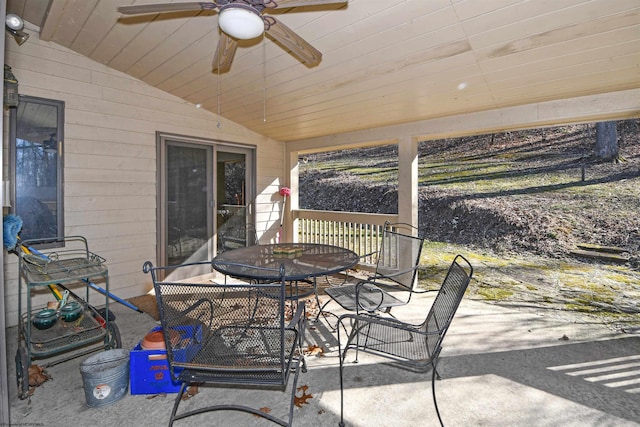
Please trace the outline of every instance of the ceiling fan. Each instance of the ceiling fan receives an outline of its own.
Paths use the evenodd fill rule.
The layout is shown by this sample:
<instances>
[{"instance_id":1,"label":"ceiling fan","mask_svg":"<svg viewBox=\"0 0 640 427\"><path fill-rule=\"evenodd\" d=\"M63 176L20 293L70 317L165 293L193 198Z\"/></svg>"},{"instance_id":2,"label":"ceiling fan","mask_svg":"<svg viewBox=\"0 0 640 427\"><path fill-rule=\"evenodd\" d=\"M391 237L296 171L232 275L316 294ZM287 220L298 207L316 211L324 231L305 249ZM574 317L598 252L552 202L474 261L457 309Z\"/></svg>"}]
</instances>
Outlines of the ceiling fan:
<instances>
[{"instance_id":1,"label":"ceiling fan","mask_svg":"<svg viewBox=\"0 0 640 427\"><path fill-rule=\"evenodd\" d=\"M246 40L255 38L266 32L270 36L290 51L298 59L309 66L316 66L322 59L321 53L296 33L274 17L262 15L266 10L330 4L347 3L349 0L212 0L208 2L191 2L135 5L117 7L120 13L127 15L206 10L218 11L218 24L222 31L213 61L213 71L221 73L229 70L237 47L237 40Z\"/></svg>"}]
</instances>

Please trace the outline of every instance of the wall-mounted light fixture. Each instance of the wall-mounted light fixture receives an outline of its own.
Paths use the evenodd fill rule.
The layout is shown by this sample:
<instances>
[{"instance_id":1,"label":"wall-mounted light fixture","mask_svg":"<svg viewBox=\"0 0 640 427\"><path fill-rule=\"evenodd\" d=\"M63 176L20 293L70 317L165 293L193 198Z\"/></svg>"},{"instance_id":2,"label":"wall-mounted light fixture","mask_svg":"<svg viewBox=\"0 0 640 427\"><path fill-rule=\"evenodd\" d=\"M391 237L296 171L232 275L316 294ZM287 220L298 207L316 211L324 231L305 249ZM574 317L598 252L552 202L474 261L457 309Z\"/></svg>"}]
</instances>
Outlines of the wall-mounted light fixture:
<instances>
[{"instance_id":1,"label":"wall-mounted light fixture","mask_svg":"<svg viewBox=\"0 0 640 427\"><path fill-rule=\"evenodd\" d=\"M19 103L18 81L13 74L10 66L5 64L4 67L4 91L3 102L6 107L17 107Z\"/></svg>"},{"instance_id":2,"label":"wall-mounted light fixture","mask_svg":"<svg viewBox=\"0 0 640 427\"><path fill-rule=\"evenodd\" d=\"M22 45L29 38L29 34L23 31L24 25L24 21L20 16L13 14L7 14L5 20L5 27L8 32L13 35L14 38L18 45Z\"/></svg>"}]
</instances>

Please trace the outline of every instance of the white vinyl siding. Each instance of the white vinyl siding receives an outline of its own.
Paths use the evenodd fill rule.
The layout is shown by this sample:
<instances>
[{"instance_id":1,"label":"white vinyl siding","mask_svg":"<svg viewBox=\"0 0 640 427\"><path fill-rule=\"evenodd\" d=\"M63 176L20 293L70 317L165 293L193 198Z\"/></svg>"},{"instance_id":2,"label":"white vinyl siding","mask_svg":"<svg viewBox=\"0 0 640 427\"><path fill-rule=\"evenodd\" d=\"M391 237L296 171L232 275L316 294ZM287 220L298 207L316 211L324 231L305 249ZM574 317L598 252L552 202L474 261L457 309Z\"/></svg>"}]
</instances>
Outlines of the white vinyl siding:
<instances>
[{"instance_id":1,"label":"white vinyl siding","mask_svg":"<svg viewBox=\"0 0 640 427\"><path fill-rule=\"evenodd\" d=\"M150 277L142 273L142 265L146 260L156 261L156 131L257 146L257 213L259 234L268 231L263 240L273 239L279 225L279 211L273 208L272 194L279 190L284 174L283 143L265 137L222 118L218 129L218 117L178 98L53 43L43 42L32 31L29 41L21 46L7 42L6 63L10 65L19 81L20 94L65 101L64 177L65 235L85 235L92 251L107 259L111 292L124 299L146 293L151 287ZM9 327L17 324L17 255L6 254L4 267L6 322ZM93 293L90 300L99 306L104 302L104 297ZM44 291L34 303L42 303L51 297ZM6 160L3 169L3 180L10 179ZM5 136L8 132L8 120L5 120Z\"/></svg>"}]
</instances>

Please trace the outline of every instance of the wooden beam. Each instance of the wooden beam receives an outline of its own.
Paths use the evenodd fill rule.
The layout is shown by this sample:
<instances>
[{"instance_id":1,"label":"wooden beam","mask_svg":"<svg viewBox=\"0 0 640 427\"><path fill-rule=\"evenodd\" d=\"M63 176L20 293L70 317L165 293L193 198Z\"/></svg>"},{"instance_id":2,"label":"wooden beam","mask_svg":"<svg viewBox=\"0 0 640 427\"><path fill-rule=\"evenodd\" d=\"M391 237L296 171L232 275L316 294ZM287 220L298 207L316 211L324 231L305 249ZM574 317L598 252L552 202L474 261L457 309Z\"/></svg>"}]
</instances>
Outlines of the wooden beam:
<instances>
[{"instance_id":1,"label":"wooden beam","mask_svg":"<svg viewBox=\"0 0 640 427\"><path fill-rule=\"evenodd\" d=\"M287 142L286 151L298 151L302 154L334 150L337 146L341 149L393 143L400 138L407 137L422 141L482 134L512 130L546 127L572 123L585 123L606 120L616 120L640 117L640 88L628 90L525 105L414 122L403 124Z\"/></svg>"}]
</instances>

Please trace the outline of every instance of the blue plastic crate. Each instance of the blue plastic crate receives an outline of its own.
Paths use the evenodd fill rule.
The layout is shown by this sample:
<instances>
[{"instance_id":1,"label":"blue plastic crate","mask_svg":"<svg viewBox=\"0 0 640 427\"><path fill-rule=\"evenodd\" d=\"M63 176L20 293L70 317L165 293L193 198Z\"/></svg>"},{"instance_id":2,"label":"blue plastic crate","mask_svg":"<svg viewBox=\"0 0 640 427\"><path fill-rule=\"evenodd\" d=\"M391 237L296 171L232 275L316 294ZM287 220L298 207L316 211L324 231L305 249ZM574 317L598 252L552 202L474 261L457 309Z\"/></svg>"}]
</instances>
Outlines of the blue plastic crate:
<instances>
[{"instance_id":1,"label":"blue plastic crate","mask_svg":"<svg viewBox=\"0 0 640 427\"><path fill-rule=\"evenodd\" d=\"M168 365L167 354L166 350L150 350L142 349L140 342L130 352L130 392L132 395L141 394L178 393L182 383L172 381L171 374ZM172 328L182 333L183 338L195 339L195 343L200 343L202 339L202 330L201 326L185 326ZM200 346L189 345L187 348L174 350L174 359L181 361L186 361L191 359ZM155 327L150 332L160 331L162 327Z\"/></svg>"}]
</instances>

